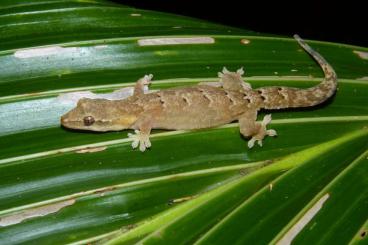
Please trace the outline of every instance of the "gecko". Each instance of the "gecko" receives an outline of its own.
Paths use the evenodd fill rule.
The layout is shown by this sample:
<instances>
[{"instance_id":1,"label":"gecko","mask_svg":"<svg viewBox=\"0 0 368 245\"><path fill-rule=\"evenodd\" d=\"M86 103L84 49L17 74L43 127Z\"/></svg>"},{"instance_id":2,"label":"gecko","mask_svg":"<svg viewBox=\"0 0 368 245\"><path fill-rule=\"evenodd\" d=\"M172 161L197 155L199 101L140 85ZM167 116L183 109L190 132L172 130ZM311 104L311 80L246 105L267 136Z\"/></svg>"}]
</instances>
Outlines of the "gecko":
<instances>
[{"instance_id":1,"label":"gecko","mask_svg":"<svg viewBox=\"0 0 368 245\"><path fill-rule=\"evenodd\" d=\"M311 107L324 102L334 94L337 88L337 75L332 67L319 53L314 50L297 35L293 35L301 47L317 62L324 73L324 79L317 85L306 89L278 86L263 87L252 89L250 84L245 82L242 77L244 73L243 67L234 72L224 69L218 73L219 81L212 84L206 83L200 83L194 86L173 88L144 94L144 86L150 84L153 75L146 75L137 81L134 87L133 95L121 100L91 99L83 98L79 100L76 107L62 116L61 121L62 126L72 129L96 131L100 132L133 129L135 134L129 133L128 137L132 139L132 148L139 148L142 152L151 147L150 134L152 129L181 130L191 130L217 127L234 121L238 121L241 135L249 139L247 144L250 149L257 143L260 147L265 136L277 136L275 129L267 129L267 125L271 122L271 114L265 115L262 121L257 121L257 114L261 109L274 110L288 108Z\"/></svg>"}]
</instances>

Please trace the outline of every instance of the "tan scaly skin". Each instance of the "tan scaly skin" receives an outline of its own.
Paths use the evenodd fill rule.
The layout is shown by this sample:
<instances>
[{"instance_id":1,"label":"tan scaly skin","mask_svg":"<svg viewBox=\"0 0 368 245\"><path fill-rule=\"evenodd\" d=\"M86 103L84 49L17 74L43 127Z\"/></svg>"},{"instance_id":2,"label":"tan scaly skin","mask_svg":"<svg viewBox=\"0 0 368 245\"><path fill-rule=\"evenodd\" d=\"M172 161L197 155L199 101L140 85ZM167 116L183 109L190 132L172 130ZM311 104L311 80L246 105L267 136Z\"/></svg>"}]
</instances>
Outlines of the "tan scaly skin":
<instances>
[{"instance_id":1,"label":"tan scaly skin","mask_svg":"<svg viewBox=\"0 0 368 245\"><path fill-rule=\"evenodd\" d=\"M265 127L271 122L271 115L266 115L262 122L256 122L257 112L261 109L278 109L314 106L323 102L335 93L337 85L337 77L335 72L322 56L308 46L298 35L293 36L305 50L318 62L325 74L324 80L316 86L306 89L276 86L272 87L264 87L252 90L250 84L244 82L242 78L243 72L242 68L235 72L230 72L225 68L219 74L219 82L211 84L201 84L194 86L169 89L146 94L143 93L143 87L151 82L152 75L146 75L137 82L135 86L134 95L126 99L113 101L104 99L81 99L76 107L61 117L61 123L65 128L96 131L115 131L127 129L134 129L136 134L128 134L133 139L132 148L138 147L142 151L151 146L149 138L151 129L186 130L216 127L237 120L239 121L240 133L245 137L249 137L248 148L253 147L256 141L261 146L265 136L275 136L277 131Z\"/></svg>"}]
</instances>

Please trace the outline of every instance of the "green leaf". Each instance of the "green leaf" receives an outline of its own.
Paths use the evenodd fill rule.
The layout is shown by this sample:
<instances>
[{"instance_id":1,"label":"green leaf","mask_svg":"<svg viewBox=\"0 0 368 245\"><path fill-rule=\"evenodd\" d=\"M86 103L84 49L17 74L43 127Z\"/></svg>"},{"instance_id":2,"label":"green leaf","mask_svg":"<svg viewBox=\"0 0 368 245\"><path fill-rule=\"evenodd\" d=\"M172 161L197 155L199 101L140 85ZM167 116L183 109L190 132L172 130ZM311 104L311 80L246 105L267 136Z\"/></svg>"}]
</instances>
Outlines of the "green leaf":
<instances>
[{"instance_id":1,"label":"green leaf","mask_svg":"<svg viewBox=\"0 0 368 245\"><path fill-rule=\"evenodd\" d=\"M284 244L292 242L296 244L363 244L367 242L368 198L368 72L367 48L315 41L306 41L332 64L339 77L339 88L336 95L326 103L312 108L272 111L272 127L278 131L278 138L266 138L263 147L247 148L247 141L240 136L237 122L217 128L193 131L170 131L154 130L152 134L152 148L143 153L132 149L126 132L93 133L67 130L60 127L60 116L71 108L70 104L61 103L57 98L62 93L87 90L98 93L108 93L119 88L133 86L136 80L146 74L153 73L154 79L151 89L165 89L170 87L191 85L203 81L216 81L218 72L225 66L232 70L245 66L247 81L254 87L280 85L304 88L313 86L322 80L323 75L317 64L290 38L264 35L181 16L136 9L100 0L53 0L43 1L3 0L0 5L0 241L5 244L84 244L91 243L124 244L140 243L149 244ZM165 44L168 38L192 38L196 43ZM161 45L142 45L142 39L160 39ZM270 112L262 111L259 118Z\"/></svg>"}]
</instances>

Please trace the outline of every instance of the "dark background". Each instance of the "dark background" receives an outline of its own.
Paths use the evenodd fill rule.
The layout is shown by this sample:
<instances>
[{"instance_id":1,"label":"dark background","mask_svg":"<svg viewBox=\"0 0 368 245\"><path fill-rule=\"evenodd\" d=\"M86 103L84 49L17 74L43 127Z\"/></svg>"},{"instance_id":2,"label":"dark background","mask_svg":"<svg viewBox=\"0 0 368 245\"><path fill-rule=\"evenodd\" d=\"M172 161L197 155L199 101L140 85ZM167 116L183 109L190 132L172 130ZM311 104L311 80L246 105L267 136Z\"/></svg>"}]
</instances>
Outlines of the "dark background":
<instances>
[{"instance_id":1,"label":"dark background","mask_svg":"<svg viewBox=\"0 0 368 245\"><path fill-rule=\"evenodd\" d=\"M368 47L368 11L363 1L354 1L344 2L340 0L331 1L321 0L295 0L291 2L279 0L254 0L250 1L246 0L220 0L209 2L210 1L176 0L115 0L113 1L143 9L155 10L199 18L218 23L264 33L270 33L291 36L296 33L306 39L312 39L352 44Z\"/></svg>"}]
</instances>

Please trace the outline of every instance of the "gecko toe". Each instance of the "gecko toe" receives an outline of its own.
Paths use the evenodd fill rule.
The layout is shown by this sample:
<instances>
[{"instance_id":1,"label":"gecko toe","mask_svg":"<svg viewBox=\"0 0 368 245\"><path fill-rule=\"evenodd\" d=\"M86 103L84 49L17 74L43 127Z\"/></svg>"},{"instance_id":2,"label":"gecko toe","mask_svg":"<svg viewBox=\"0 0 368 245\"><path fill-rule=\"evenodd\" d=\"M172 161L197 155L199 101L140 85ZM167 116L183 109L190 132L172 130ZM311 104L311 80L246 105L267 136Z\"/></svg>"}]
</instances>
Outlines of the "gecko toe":
<instances>
[{"instance_id":1,"label":"gecko toe","mask_svg":"<svg viewBox=\"0 0 368 245\"><path fill-rule=\"evenodd\" d=\"M266 114L268 115L265 115L261 124L265 127L271 122L272 118L271 114Z\"/></svg>"},{"instance_id":2,"label":"gecko toe","mask_svg":"<svg viewBox=\"0 0 368 245\"><path fill-rule=\"evenodd\" d=\"M244 68L243 67L239 68L236 72L237 73L241 76L244 75Z\"/></svg>"},{"instance_id":3,"label":"gecko toe","mask_svg":"<svg viewBox=\"0 0 368 245\"><path fill-rule=\"evenodd\" d=\"M277 136L277 134L276 130L272 129L270 129L266 131L267 135L272 137Z\"/></svg>"},{"instance_id":4,"label":"gecko toe","mask_svg":"<svg viewBox=\"0 0 368 245\"><path fill-rule=\"evenodd\" d=\"M133 149L137 148L139 144L139 140L137 136L137 134L134 134L128 133L128 138L132 139L132 141L131 145Z\"/></svg>"},{"instance_id":5,"label":"gecko toe","mask_svg":"<svg viewBox=\"0 0 368 245\"><path fill-rule=\"evenodd\" d=\"M252 148L253 147L256 140L253 136L248 142L248 148Z\"/></svg>"},{"instance_id":6,"label":"gecko toe","mask_svg":"<svg viewBox=\"0 0 368 245\"><path fill-rule=\"evenodd\" d=\"M141 142L139 146L139 150L142 152L143 152L147 149L146 148L145 144Z\"/></svg>"},{"instance_id":7,"label":"gecko toe","mask_svg":"<svg viewBox=\"0 0 368 245\"><path fill-rule=\"evenodd\" d=\"M139 144L139 140L133 140L132 144L131 145L133 149L137 148Z\"/></svg>"},{"instance_id":8,"label":"gecko toe","mask_svg":"<svg viewBox=\"0 0 368 245\"><path fill-rule=\"evenodd\" d=\"M144 142L144 143L146 147L146 148L150 148L151 147L151 143L148 137Z\"/></svg>"},{"instance_id":9,"label":"gecko toe","mask_svg":"<svg viewBox=\"0 0 368 245\"><path fill-rule=\"evenodd\" d=\"M151 147L151 143L149 139L146 135L141 134L140 137L140 151L144 152L146 149Z\"/></svg>"},{"instance_id":10,"label":"gecko toe","mask_svg":"<svg viewBox=\"0 0 368 245\"><path fill-rule=\"evenodd\" d=\"M141 80L142 84L144 85L148 85L150 84L153 77L153 75L151 74L147 75L145 75Z\"/></svg>"}]
</instances>

